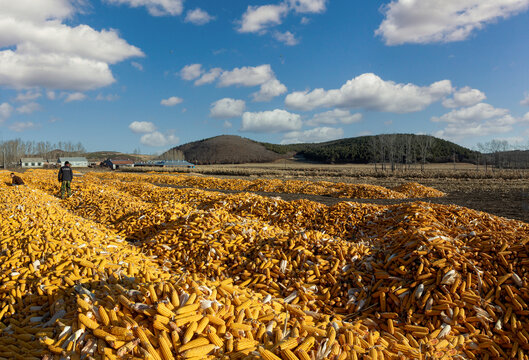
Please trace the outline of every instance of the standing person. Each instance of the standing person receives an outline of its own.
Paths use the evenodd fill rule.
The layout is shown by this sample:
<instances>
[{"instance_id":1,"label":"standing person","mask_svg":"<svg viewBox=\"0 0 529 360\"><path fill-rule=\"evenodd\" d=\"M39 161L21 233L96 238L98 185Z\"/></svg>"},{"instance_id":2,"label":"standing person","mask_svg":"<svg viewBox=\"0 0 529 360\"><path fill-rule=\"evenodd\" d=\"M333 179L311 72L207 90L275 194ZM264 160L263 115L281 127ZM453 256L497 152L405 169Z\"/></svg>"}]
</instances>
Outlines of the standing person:
<instances>
[{"instance_id":1,"label":"standing person","mask_svg":"<svg viewBox=\"0 0 529 360\"><path fill-rule=\"evenodd\" d=\"M64 165L60 169L58 175L58 179L60 183L61 181L61 198L64 199L65 192L67 192L67 196L70 197L71 195L71 182L73 178L73 172L68 161L66 161Z\"/></svg>"},{"instance_id":2,"label":"standing person","mask_svg":"<svg viewBox=\"0 0 529 360\"><path fill-rule=\"evenodd\" d=\"M13 173L11 173L12 181L12 185L15 186L20 185L24 185L24 182L21 177L18 176Z\"/></svg>"}]
</instances>

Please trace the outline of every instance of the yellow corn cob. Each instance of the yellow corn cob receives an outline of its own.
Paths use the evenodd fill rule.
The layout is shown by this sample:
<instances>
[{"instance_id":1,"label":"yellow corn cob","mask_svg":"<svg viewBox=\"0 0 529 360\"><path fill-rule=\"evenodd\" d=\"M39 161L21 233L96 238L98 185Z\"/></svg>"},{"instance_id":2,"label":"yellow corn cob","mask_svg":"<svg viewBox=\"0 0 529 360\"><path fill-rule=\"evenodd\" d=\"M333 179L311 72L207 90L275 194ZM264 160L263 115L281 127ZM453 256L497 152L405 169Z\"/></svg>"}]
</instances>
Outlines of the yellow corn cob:
<instances>
[{"instance_id":1,"label":"yellow corn cob","mask_svg":"<svg viewBox=\"0 0 529 360\"><path fill-rule=\"evenodd\" d=\"M90 329L95 329L99 327L99 324L95 321L89 318L84 314L80 313L78 317L80 322L85 326Z\"/></svg>"},{"instance_id":2,"label":"yellow corn cob","mask_svg":"<svg viewBox=\"0 0 529 360\"><path fill-rule=\"evenodd\" d=\"M160 347L163 360L174 360L170 346L168 342L165 338L164 336L160 336L159 335L158 340Z\"/></svg>"},{"instance_id":3,"label":"yellow corn cob","mask_svg":"<svg viewBox=\"0 0 529 360\"><path fill-rule=\"evenodd\" d=\"M201 337L198 338L193 340L192 340L183 345L179 347L178 352L183 352L193 348L205 345L210 344L210 342L207 338Z\"/></svg>"},{"instance_id":4,"label":"yellow corn cob","mask_svg":"<svg viewBox=\"0 0 529 360\"><path fill-rule=\"evenodd\" d=\"M159 314L170 319L171 317L172 319L175 315L172 311L168 309L166 305L162 302L161 302L157 304L156 309Z\"/></svg>"},{"instance_id":5,"label":"yellow corn cob","mask_svg":"<svg viewBox=\"0 0 529 360\"><path fill-rule=\"evenodd\" d=\"M182 353L182 357L186 359L194 357L199 357L207 355L215 349L215 345L211 344L208 344L190 349Z\"/></svg>"}]
</instances>

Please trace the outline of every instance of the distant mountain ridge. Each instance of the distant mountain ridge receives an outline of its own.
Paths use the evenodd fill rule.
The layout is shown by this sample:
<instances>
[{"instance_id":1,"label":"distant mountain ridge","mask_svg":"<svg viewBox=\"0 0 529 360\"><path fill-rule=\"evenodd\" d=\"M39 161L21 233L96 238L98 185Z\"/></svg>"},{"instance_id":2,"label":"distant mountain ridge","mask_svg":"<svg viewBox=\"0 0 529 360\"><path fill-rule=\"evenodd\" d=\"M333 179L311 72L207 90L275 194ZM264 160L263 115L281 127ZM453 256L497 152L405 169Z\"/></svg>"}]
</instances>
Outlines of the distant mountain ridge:
<instances>
[{"instance_id":1,"label":"distant mountain ridge","mask_svg":"<svg viewBox=\"0 0 529 360\"><path fill-rule=\"evenodd\" d=\"M431 162L448 162L454 160L460 162L472 162L478 153L454 143L427 135L401 134L383 134L385 135L365 136L341 139L328 142L284 145L258 142L250 139L232 135L222 135L184 144L173 148L159 157L166 158L171 154L180 154L185 160L197 164L230 164L270 162L294 156L311 161L326 163L361 163L380 162L411 163L420 161Z\"/></svg>"}]
</instances>

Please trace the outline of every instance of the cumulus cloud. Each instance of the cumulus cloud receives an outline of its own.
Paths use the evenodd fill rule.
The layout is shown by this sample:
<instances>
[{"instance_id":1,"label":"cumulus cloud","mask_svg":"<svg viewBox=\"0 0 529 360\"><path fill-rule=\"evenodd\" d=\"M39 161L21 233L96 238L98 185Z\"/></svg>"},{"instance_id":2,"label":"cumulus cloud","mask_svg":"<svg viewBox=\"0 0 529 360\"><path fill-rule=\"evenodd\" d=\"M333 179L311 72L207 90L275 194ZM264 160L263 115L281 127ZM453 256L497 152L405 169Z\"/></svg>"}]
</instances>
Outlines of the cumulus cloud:
<instances>
[{"instance_id":1,"label":"cumulus cloud","mask_svg":"<svg viewBox=\"0 0 529 360\"><path fill-rule=\"evenodd\" d=\"M183 10L183 0L105 0L111 4L122 5L127 5L134 8L141 7L146 7L150 15L155 16L173 16L180 15Z\"/></svg>"},{"instance_id":2,"label":"cumulus cloud","mask_svg":"<svg viewBox=\"0 0 529 360\"><path fill-rule=\"evenodd\" d=\"M29 91L22 93L17 94L17 96L15 99L15 101L20 102L24 102L36 100L42 96L41 92L37 90L29 90Z\"/></svg>"},{"instance_id":3,"label":"cumulus cloud","mask_svg":"<svg viewBox=\"0 0 529 360\"><path fill-rule=\"evenodd\" d=\"M17 112L23 114L30 114L41 109L41 107L38 103L32 102L31 102L21 106L16 109Z\"/></svg>"},{"instance_id":4,"label":"cumulus cloud","mask_svg":"<svg viewBox=\"0 0 529 360\"><path fill-rule=\"evenodd\" d=\"M437 122L458 123L481 121L488 119L501 117L507 115L510 111L506 109L496 108L489 104L484 103L480 103L473 106L455 110L450 111L450 112L440 117L433 117L431 121Z\"/></svg>"},{"instance_id":5,"label":"cumulus cloud","mask_svg":"<svg viewBox=\"0 0 529 360\"><path fill-rule=\"evenodd\" d=\"M281 95L287 92L287 87L278 80L274 78L274 79L269 80L262 84L259 91L252 94L254 101L261 101L259 102L269 101L273 98L277 96Z\"/></svg>"},{"instance_id":6,"label":"cumulus cloud","mask_svg":"<svg viewBox=\"0 0 529 360\"><path fill-rule=\"evenodd\" d=\"M220 75L223 69L219 68L213 68L206 72L198 79L194 82L195 87L196 86L200 86L206 84L213 83Z\"/></svg>"},{"instance_id":7,"label":"cumulus cloud","mask_svg":"<svg viewBox=\"0 0 529 360\"><path fill-rule=\"evenodd\" d=\"M50 100L55 100L56 98L56 93L53 91L47 91L46 93L46 97Z\"/></svg>"},{"instance_id":8,"label":"cumulus cloud","mask_svg":"<svg viewBox=\"0 0 529 360\"><path fill-rule=\"evenodd\" d=\"M192 23L196 25L203 25L215 19L215 17L210 15L205 11L199 8L195 8L197 9L190 10L188 11L186 16L185 21L188 22Z\"/></svg>"},{"instance_id":9,"label":"cumulus cloud","mask_svg":"<svg viewBox=\"0 0 529 360\"><path fill-rule=\"evenodd\" d=\"M233 125L230 121L226 120L225 120L223 124L223 127L227 129L232 127Z\"/></svg>"},{"instance_id":10,"label":"cumulus cloud","mask_svg":"<svg viewBox=\"0 0 529 360\"><path fill-rule=\"evenodd\" d=\"M120 38L114 29L97 31L89 26L82 24L74 27L64 24L63 20L74 15L77 10L73 5L78 3L64 0L46 0L35 2L31 0L21 0L15 3L8 0L0 0L0 48L8 48L0 52L0 85L17 88L41 87L78 90L87 90L108 85L115 81L108 64L114 64L131 57L144 56L143 52ZM36 13L42 11L41 15Z\"/></svg>"},{"instance_id":11,"label":"cumulus cloud","mask_svg":"<svg viewBox=\"0 0 529 360\"><path fill-rule=\"evenodd\" d=\"M327 0L289 0L290 6L298 13L323 13L326 9L326 4Z\"/></svg>"},{"instance_id":12,"label":"cumulus cloud","mask_svg":"<svg viewBox=\"0 0 529 360\"><path fill-rule=\"evenodd\" d=\"M417 43L421 44L437 42L449 42L465 40L476 30L484 28L486 24L513 16L519 13L526 11L529 6L529 0L510 0L506 1L488 0L393 0L383 8L385 18L375 33L383 38L387 45L398 45L406 43Z\"/></svg>"},{"instance_id":13,"label":"cumulus cloud","mask_svg":"<svg viewBox=\"0 0 529 360\"><path fill-rule=\"evenodd\" d=\"M347 110L339 109L335 109L333 110L313 115L313 118L308 121L306 125L313 126L317 126L321 124L327 125L344 124L349 124L359 122L363 119L363 115L359 113L351 114L351 112Z\"/></svg>"},{"instance_id":14,"label":"cumulus cloud","mask_svg":"<svg viewBox=\"0 0 529 360\"><path fill-rule=\"evenodd\" d=\"M295 35L289 31L284 32L284 33L277 31L275 32L274 33L274 38L279 41L287 45L292 46L296 45L300 42L298 41L300 40L296 39Z\"/></svg>"},{"instance_id":15,"label":"cumulus cloud","mask_svg":"<svg viewBox=\"0 0 529 360\"><path fill-rule=\"evenodd\" d=\"M247 66L247 67L236 68L230 71L225 71L221 74L219 82L219 86L223 87L235 85L238 86L253 86L260 85L266 82L275 78L274 72L272 70L270 64L260 65L261 66L251 67Z\"/></svg>"},{"instance_id":16,"label":"cumulus cloud","mask_svg":"<svg viewBox=\"0 0 529 360\"><path fill-rule=\"evenodd\" d=\"M524 99L520 101L520 105L529 106L529 93L526 94Z\"/></svg>"},{"instance_id":17,"label":"cumulus cloud","mask_svg":"<svg viewBox=\"0 0 529 360\"><path fill-rule=\"evenodd\" d=\"M357 108L386 112L407 113L420 111L453 92L450 80L436 82L428 86L422 87L412 84L398 84L392 81L385 81L373 73L366 73L346 82L340 89L325 90L320 88L312 91L295 92L287 95L285 102L288 107L297 110L311 110L322 107Z\"/></svg>"},{"instance_id":18,"label":"cumulus cloud","mask_svg":"<svg viewBox=\"0 0 529 360\"><path fill-rule=\"evenodd\" d=\"M202 65L200 64L192 64L184 67L180 72L181 77L185 80L189 80L187 81L193 80L201 76L203 72Z\"/></svg>"},{"instance_id":19,"label":"cumulus cloud","mask_svg":"<svg viewBox=\"0 0 529 360\"><path fill-rule=\"evenodd\" d=\"M168 106L174 106L183 102L183 99L175 96L171 97L167 98L169 99L165 99L161 100L161 105Z\"/></svg>"},{"instance_id":20,"label":"cumulus cloud","mask_svg":"<svg viewBox=\"0 0 529 360\"><path fill-rule=\"evenodd\" d=\"M4 122L7 119L11 116L13 109L13 108L9 103L5 102L1 104L0 105L0 123Z\"/></svg>"},{"instance_id":21,"label":"cumulus cloud","mask_svg":"<svg viewBox=\"0 0 529 360\"><path fill-rule=\"evenodd\" d=\"M179 138L173 134L163 134L157 131L145 134L141 137L140 142L145 145L153 147L161 147L171 145L175 145L179 142Z\"/></svg>"},{"instance_id":22,"label":"cumulus cloud","mask_svg":"<svg viewBox=\"0 0 529 360\"><path fill-rule=\"evenodd\" d=\"M129 129L135 133L151 133L156 131L156 127L152 122L140 121L134 121L129 125Z\"/></svg>"},{"instance_id":23,"label":"cumulus cloud","mask_svg":"<svg viewBox=\"0 0 529 360\"><path fill-rule=\"evenodd\" d=\"M229 118L240 117L243 113L246 106L245 101L228 98L224 98L217 101L211 104L210 116L214 118Z\"/></svg>"},{"instance_id":24,"label":"cumulus cloud","mask_svg":"<svg viewBox=\"0 0 529 360\"><path fill-rule=\"evenodd\" d=\"M229 70L224 70L220 68L213 68L206 72L203 68L201 64L192 64L184 67L180 72L183 79L190 80L197 80L193 83L197 86L212 83L216 81L219 87L238 86L251 87L260 85L260 90L251 95L255 101L267 101L286 92L287 88L276 77L270 65L266 64L253 67L249 66L242 67Z\"/></svg>"},{"instance_id":25,"label":"cumulus cloud","mask_svg":"<svg viewBox=\"0 0 529 360\"><path fill-rule=\"evenodd\" d=\"M74 93L68 94L65 99L64 102L67 103L75 101L81 101L86 99L87 97L86 95L80 92L76 92Z\"/></svg>"},{"instance_id":26,"label":"cumulus cloud","mask_svg":"<svg viewBox=\"0 0 529 360\"><path fill-rule=\"evenodd\" d=\"M10 125L9 128L11 130L17 132L21 132L27 130L35 129L37 126L38 125L33 122L30 121L26 122L16 122Z\"/></svg>"},{"instance_id":27,"label":"cumulus cloud","mask_svg":"<svg viewBox=\"0 0 529 360\"><path fill-rule=\"evenodd\" d=\"M303 131L295 131L287 133L283 138L281 142L282 144L305 143L313 143L324 142L338 139L343 137L343 129L339 128L323 127L315 128Z\"/></svg>"},{"instance_id":28,"label":"cumulus cloud","mask_svg":"<svg viewBox=\"0 0 529 360\"><path fill-rule=\"evenodd\" d=\"M297 130L301 128L302 124L300 115L291 113L284 110L277 109L272 111L256 112L245 112L242 117L242 126L240 131L247 132L270 133L274 133Z\"/></svg>"},{"instance_id":29,"label":"cumulus cloud","mask_svg":"<svg viewBox=\"0 0 529 360\"><path fill-rule=\"evenodd\" d=\"M440 117L434 117L430 120L434 122L442 122L447 123L446 127L435 134L437 136L452 139L460 139L464 137L494 135L508 132L513 130L513 126L525 122L524 118L517 118L510 115L507 109L496 108L489 104L484 103L480 103L470 107L454 110Z\"/></svg>"},{"instance_id":30,"label":"cumulus cloud","mask_svg":"<svg viewBox=\"0 0 529 360\"><path fill-rule=\"evenodd\" d=\"M287 5L283 4L278 5L248 6L246 12L244 13L240 22L240 26L237 30L241 33L261 33L265 32L267 28L281 24L289 9Z\"/></svg>"},{"instance_id":31,"label":"cumulus cloud","mask_svg":"<svg viewBox=\"0 0 529 360\"><path fill-rule=\"evenodd\" d=\"M442 102L443 106L449 108L468 107L477 104L486 99L486 97L484 93L476 89L473 89L469 87L465 87L458 90L454 93L452 98L446 99Z\"/></svg>"}]
</instances>

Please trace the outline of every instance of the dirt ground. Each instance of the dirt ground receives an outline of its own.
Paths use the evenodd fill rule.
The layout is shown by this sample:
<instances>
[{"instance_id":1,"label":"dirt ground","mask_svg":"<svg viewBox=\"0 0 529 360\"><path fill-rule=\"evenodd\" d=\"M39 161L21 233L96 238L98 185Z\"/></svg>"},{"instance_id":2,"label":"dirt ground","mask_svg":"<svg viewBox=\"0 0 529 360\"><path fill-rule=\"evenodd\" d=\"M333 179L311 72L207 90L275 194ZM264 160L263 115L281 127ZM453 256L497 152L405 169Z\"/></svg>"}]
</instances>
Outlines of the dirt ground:
<instances>
[{"instance_id":1,"label":"dirt ground","mask_svg":"<svg viewBox=\"0 0 529 360\"><path fill-rule=\"evenodd\" d=\"M454 204L508 218L520 220L529 223L529 184L527 180L477 179L443 179L423 179L419 182L425 186L429 186L447 193L447 197L439 198L413 199L355 199L337 198L325 196L297 194L255 192L260 195L279 197L287 201L299 199L306 199L330 205L343 201L351 201L378 204L395 204L404 202L421 201L443 204ZM380 179L374 178L347 179L352 183L360 183L378 185L390 188L414 180L402 178L393 179L389 178ZM225 191L220 191L232 193L237 191ZM310 179L314 180L325 180L323 179ZM216 191L220 190L210 189Z\"/></svg>"}]
</instances>

